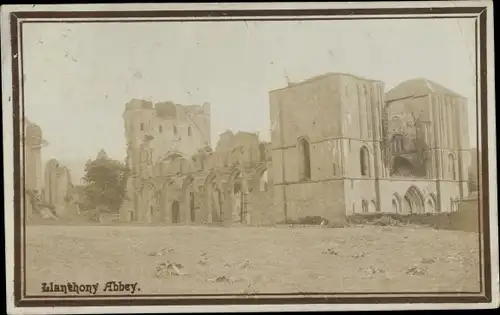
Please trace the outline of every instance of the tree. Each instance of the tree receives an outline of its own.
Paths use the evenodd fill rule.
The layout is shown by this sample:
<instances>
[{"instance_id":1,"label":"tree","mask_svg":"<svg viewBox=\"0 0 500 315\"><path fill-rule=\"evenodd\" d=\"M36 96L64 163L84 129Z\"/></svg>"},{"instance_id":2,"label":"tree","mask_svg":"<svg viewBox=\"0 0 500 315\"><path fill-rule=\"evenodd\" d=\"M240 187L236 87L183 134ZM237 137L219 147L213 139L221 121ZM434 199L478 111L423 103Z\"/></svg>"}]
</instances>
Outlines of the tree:
<instances>
[{"instance_id":1,"label":"tree","mask_svg":"<svg viewBox=\"0 0 500 315\"><path fill-rule=\"evenodd\" d=\"M99 157L95 160L89 160L85 167L85 174L83 179L85 183L84 190L86 209L107 208L110 212L117 213L124 200L127 179L129 175L129 170L123 163L104 157Z\"/></svg>"}]
</instances>

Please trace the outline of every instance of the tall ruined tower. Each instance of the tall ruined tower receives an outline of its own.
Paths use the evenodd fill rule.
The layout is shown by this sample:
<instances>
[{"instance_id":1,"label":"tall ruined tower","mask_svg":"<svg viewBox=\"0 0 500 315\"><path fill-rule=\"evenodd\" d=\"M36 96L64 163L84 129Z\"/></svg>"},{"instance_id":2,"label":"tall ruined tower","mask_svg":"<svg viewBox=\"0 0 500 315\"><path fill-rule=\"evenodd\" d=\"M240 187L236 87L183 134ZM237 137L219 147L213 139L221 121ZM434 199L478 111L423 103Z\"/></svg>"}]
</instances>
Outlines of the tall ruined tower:
<instances>
[{"instance_id":1,"label":"tall ruined tower","mask_svg":"<svg viewBox=\"0 0 500 315\"><path fill-rule=\"evenodd\" d=\"M206 103L202 105L181 105L170 102L160 102L155 104L149 101L134 99L126 104L123 116L127 143L127 164L131 172L131 178L127 185L129 203L127 212L128 220L150 220L150 214L145 214L138 210L154 207L150 203L154 192L149 190L147 181L162 175L155 166L161 164L173 153L188 157L193 156L198 150L211 145L210 140L211 129L210 122L210 104ZM130 194L130 190L135 191Z\"/></svg>"},{"instance_id":2,"label":"tall ruined tower","mask_svg":"<svg viewBox=\"0 0 500 315\"><path fill-rule=\"evenodd\" d=\"M40 194L43 187L43 174L42 165L41 150L46 144L43 138L41 128L37 125L25 119L24 143L25 151L24 164L25 162L25 175L26 173L25 184L26 188L32 190L37 190Z\"/></svg>"}]
</instances>

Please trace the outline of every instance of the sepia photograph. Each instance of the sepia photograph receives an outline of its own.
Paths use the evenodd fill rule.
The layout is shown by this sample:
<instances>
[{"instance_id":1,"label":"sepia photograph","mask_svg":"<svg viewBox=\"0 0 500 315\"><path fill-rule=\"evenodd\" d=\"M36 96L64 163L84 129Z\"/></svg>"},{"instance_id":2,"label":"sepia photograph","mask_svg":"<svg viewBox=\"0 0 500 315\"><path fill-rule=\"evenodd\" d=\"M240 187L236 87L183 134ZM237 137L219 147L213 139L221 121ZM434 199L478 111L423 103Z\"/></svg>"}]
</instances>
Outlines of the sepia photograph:
<instances>
[{"instance_id":1,"label":"sepia photograph","mask_svg":"<svg viewBox=\"0 0 500 315\"><path fill-rule=\"evenodd\" d=\"M205 312L212 306L237 305L243 310L255 307L294 305L329 310L348 305L384 304L387 310L407 302L445 309L444 303L455 303L457 308L498 308L498 251L492 1L430 1L426 3L220 4L2 6L2 64L5 218L8 284L7 296L12 313L75 312L93 306L122 307L114 312L188 306Z\"/></svg>"}]
</instances>

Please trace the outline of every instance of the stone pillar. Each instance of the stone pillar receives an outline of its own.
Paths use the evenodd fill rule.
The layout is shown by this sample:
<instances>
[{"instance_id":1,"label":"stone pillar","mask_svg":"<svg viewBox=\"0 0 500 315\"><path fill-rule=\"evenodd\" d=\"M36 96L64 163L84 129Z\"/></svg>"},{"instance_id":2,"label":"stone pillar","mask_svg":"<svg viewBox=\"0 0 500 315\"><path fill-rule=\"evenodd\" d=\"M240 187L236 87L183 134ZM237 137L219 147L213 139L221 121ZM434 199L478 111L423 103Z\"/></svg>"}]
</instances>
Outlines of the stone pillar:
<instances>
[{"instance_id":1,"label":"stone pillar","mask_svg":"<svg viewBox=\"0 0 500 315\"><path fill-rule=\"evenodd\" d=\"M241 187L242 192L243 204L242 214L242 218L241 219L243 224L249 224L250 222L250 208L249 183L252 179L246 174L241 178L242 184L242 189Z\"/></svg>"}]
</instances>

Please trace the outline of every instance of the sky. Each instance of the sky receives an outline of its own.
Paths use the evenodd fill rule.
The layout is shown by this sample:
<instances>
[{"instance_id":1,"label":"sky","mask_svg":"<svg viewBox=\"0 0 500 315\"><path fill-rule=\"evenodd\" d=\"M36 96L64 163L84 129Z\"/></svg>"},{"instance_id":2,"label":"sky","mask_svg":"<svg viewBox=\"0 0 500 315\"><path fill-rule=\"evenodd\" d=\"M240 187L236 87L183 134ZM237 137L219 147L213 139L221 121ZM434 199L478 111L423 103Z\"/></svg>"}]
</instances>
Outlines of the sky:
<instances>
[{"instance_id":1,"label":"sky","mask_svg":"<svg viewBox=\"0 0 500 315\"><path fill-rule=\"evenodd\" d=\"M25 24L23 32L23 62L25 86L25 117L40 126L49 145L42 150L43 162L54 157L71 168L74 182L82 176L85 162L104 149L111 158L123 161L125 157L125 140L123 114L125 103L135 98L157 101L171 101L185 105L211 103L212 145L216 144L221 133L227 130L258 132L262 140L268 140L270 124L268 91L286 86L286 77L295 82L328 72L348 73L385 82L386 91L405 80L422 77L434 81L468 98L469 104L469 131L471 148L476 145L476 107L474 23L472 19L431 19L399 20L386 20L214 22L110 23L61 23Z\"/></svg>"}]
</instances>

